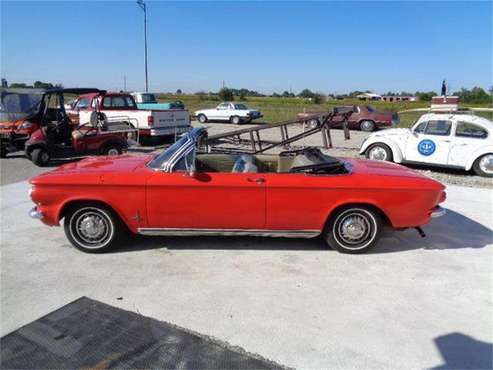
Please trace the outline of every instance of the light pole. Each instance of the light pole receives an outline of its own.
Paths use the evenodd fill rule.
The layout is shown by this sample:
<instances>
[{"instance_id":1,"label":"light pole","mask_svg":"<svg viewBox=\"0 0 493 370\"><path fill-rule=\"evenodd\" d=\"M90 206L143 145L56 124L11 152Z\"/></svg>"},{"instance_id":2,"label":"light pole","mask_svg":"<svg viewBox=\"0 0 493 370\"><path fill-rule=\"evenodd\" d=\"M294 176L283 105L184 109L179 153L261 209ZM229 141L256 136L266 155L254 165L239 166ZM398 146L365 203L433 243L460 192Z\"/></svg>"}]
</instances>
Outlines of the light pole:
<instances>
[{"instance_id":1,"label":"light pole","mask_svg":"<svg viewBox=\"0 0 493 370\"><path fill-rule=\"evenodd\" d=\"M144 1L145 0L137 0L137 3L144 13L144 29L145 49L145 91L148 92L148 76L147 57L147 26L146 9L146 5Z\"/></svg>"}]
</instances>

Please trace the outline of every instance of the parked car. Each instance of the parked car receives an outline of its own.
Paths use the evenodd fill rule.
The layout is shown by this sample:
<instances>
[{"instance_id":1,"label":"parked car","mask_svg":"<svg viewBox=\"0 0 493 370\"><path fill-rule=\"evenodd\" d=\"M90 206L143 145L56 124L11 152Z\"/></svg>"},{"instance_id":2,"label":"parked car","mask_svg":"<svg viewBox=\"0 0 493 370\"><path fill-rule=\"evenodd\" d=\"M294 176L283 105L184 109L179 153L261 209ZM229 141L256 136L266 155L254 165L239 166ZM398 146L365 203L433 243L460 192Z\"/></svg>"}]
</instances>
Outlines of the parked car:
<instances>
[{"instance_id":1,"label":"parked car","mask_svg":"<svg viewBox=\"0 0 493 370\"><path fill-rule=\"evenodd\" d=\"M135 92L130 94L134 99L139 109L148 110L168 110L175 109L184 110L185 106L183 102L178 100L173 102L158 103L154 93Z\"/></svg>"},{"instance_id":2,"label":"parked car","mask_svg":"<svg viewBox=\"0 0 493 370\"><path fill-rule=\"evenodd\" d=\"M397 113L385 112L380 111L370 105L355 105L353 114L349 117L348 126L349 129L359 129L368 132L374 131L379 128L398 125L399 121L399 117ZM298 113L297 118L307 122L311 127L318 126L320 123L318 117L322 112L309 111L307 112ZM332 127L337 128L341 128L343 122L336 119L332 124ZM349 107L335 107L334 110L342 109L346 109Z\"/></svg>"},{"instance_id":3,"label":"parked car","mask_svg":"<svg viewBox=\"0 0 493 370\"><path fill-rule=\"evenodd\" d=\"M72 102L68 110L70 118L75 122L88 123L92 112L96 110L102 113L105 117L109 118L128 119L128 122L138 129L141 138L173 136L177 136L191 129L190 116L188 111L180 109L166 110L142 110L138 108L132 96L128 94L110 92L104 94L94 93L82 95Z\"/></svg>"},{"instance_id":4,"label":"parked car","mask_svg":"<svg viewBox=\"0 0 493 370\"><path fill-rule=\"evenodd\" d=\"M259 118L263 117L262 113L257 110L247 108L244 104L228 102L223 102L215 108L196 111L195 115L200 123L219 121L225 121L234 124L247 123Z\"/></svg>"},{"instance_id":5,"label":"parked car","mask_svg":"<svg viewBox=\"0 0 493 370\"><path fill-rule=\"evenodd\" d=\"M79 94L100 91L96 89L58 89L60 88L48 89L14 88L1 88L0 113L0 158L6 157L8 153L24 150L26 141L30 138L31 134L43 126L49 123L60 119L61 111L54 108L50 105L62 99L64 94Z\"/></svg>"},{"instance_id":6,"label":"parked car","mask_svg":"<svg viewBox=\"0 0 493 370\"><path fill-rule=\"evenodd\" d=\"M421 116L412 128L390 129L370 135L363 143L360 150L360 154L365 154L367 158L376 160L391 161L398 163L413 163L461 169L468 171L472 169L478 176L493 177L493 122L471 114L448 114L428 113Z\"/></svg>"},{"instance_id":7,"label":"parked car","mask_svg":"<svg viewBox=\"0 0 493 370\"><path fill-rule=\"evenodd\" d=\"M126 230L143 235L247 235L309 238L322 235L329 246L346 253L361 253L375 245L385 224L395 229L418 228L444 213L439 204L445 200L444 186L440 183L400 165L374 161L337 158L322 154L317 148L310 148L273 155L251 155L200 153L198 149L206 133L204 128L195 128L159 155L123 156L100 158L96 157L65 165L31 179L31 197L35 205L29 214L47 225L56 226L63 219L66 236L75 247L86 252L102 252L118 245Z\"/></svg>"}]
</instances>

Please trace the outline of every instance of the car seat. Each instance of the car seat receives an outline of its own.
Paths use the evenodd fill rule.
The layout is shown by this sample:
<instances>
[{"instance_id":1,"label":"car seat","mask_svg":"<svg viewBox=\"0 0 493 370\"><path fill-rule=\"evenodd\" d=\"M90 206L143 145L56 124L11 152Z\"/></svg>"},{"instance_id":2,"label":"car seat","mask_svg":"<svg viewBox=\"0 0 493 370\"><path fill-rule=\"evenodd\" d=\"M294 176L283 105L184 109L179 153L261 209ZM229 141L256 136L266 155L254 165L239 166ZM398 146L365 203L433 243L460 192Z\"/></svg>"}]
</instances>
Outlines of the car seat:
<instances>
[{"instance_id":1,"label":"car seat","mask_svg":"<svg viewBox=\"0 0 493 370\"><path fill-rule=\"evenodd\" d=\"M244 155L239 156L234 165L232 171L234 173L257 173L258 171L258 167L253 163L254 159L252 155L242 154Z\"/></svg>"}]
</instances>

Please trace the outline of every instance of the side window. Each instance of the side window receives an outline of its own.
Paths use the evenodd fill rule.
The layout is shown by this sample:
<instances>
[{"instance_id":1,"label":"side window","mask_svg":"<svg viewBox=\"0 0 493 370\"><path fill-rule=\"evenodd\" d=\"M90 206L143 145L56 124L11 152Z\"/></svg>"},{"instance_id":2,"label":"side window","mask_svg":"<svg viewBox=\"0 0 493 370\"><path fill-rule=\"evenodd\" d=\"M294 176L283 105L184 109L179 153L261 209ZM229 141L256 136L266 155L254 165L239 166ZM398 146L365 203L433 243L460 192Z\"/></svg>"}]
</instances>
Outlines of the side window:
<instances>
[{"instance_id":1,"label":"side window","mask_svg":"<svg viewBox=\"0 0 493 370\"><path fill-rule=\"evenodd\" d=\"M433 121L429 121L427 126L425 130L425 134L429 135L446 136L450 135L451 127L451 123L450 121L442 120L431 120Z\"/></svg>"},{"instance_id":2,"label":"side window","mask_svg":"<svg viewBox=\"0 0 493 370\"><path fill-rule=\"evenodd\" d=\"M181 158L173 167L172 172L176 172L187 171L194 167L193 164L195 156L195 153L193 149L190 153Z\"/></svg>"},{"instance_id":3,"label":"side window","mask_svg":"<svg viewBox=\"0 0 493 370\"><path fill-rule=\"evenodd\" d=\"M424 133L425 129L426 129L426 125L429 123L426 121L422 122L414 129L415 134L416 133Z\"/></svg>"},{"instance_id":4,"label":"side window","mask_svg":"<svg viewBox=\"0 0 493 370\"><path fill-rule=\"evenodd\" d=\"M127 96L125 97L126 105L126 106L132 108L136 108L136 106L133 99L131 97Z\"/></svg>"},{"instance_id":5,"label":"side window","mask_svg":"<svg viewBox=\"0 0 493 370\"><path fill-rule=\"evenodd\" d=\"M219 110L227 110L229 106L229 104L220 104L218 107Z\"/></svg>"},{"instance_id":6,"label":"side window","mask_svg":"<svg viewBox=\"0 0 493 370\"><path fill-rule=\"evenodd\" d=\"M488 135L487 131L483 128L477 125L473 124L469 122L459 121L457 124L456 131L455 135L458 137L479 138L483 139L487 137Z\"/></svg>"}]
</instances>

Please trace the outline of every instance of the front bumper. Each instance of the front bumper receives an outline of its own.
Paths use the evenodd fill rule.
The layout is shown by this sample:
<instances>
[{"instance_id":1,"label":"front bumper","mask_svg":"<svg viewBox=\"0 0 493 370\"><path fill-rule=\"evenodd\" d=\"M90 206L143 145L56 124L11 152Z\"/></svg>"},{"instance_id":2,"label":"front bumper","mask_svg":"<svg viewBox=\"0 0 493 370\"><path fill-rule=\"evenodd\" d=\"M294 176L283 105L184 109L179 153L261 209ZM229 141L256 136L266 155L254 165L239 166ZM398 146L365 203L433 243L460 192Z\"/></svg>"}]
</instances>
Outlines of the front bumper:
<instances>
[{"instance_id":1,"label":"front bumper","mask_svg":"<svg viewBox=\"0 0 493 370\"><path fill-rule=\"evenodd\" d=\"M151 128L150 131L150 135L153 136L161 136L178 135L189 131L192 127L190 126L176 126L174 127L169 127Z\"/></svg>"},{"instance_id":2,"label":"front bumper","mask_svg":"<svg viewBox=\"0 0 493 370\"><path fill-rule=\"evenodd\" d=\"M39 220L42 220L44 216L42 212L40 212L37 208L37 206L35 206L28 213L31 218Z\"/></svg>"},{"instance_id":3,"label":"front bumper","mask_svg":"<svg viewBox=\"0 0 493 370\"><path fill-rule=\"evenodd\" d=\"M432 210L431 215L432 218L437 218L445 215L446 214L446 210L443 208L439 206L437 206Z\"/></svg>"}]
</instances>

